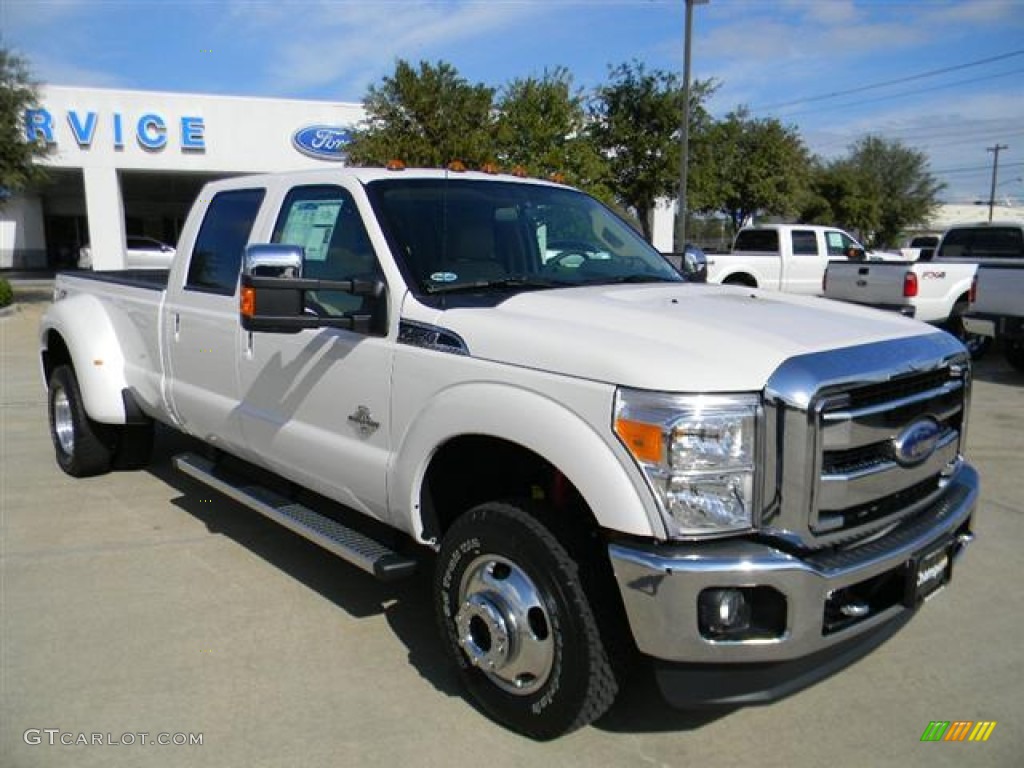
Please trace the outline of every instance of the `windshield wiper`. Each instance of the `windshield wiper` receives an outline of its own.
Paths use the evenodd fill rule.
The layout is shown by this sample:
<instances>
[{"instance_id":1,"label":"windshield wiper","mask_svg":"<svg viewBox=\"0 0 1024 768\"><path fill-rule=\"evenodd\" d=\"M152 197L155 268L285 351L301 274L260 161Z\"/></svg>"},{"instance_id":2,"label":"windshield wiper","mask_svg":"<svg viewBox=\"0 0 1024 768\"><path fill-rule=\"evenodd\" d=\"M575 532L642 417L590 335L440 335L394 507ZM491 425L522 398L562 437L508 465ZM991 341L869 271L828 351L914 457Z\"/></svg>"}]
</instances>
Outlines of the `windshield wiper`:
<instances>
[{"instance_id":1,"label":"windshield wiper","mask_svg":"<svg viewBox=\"0 0 1024 768\"><path fill-rule=\"evenodd\" d=\"M509 276L503 278L473 281L460 283L428 284L423 288L427 293L432 295L463 292L467 293L522 289L544 289L566 287L575 284L569 282L531 276Z\"/></svg>"},{"instance_id":2,"label":"windshield wiper","mask_svg":"<svg viewBox=\"0 0 1024 768\"><path fill-rule=\"evenodd\" d=\"M603 277L585 281L578 284L583 285L589 285L643 283L668 282L686 282L685 280L655 275L642 275L634 274L632 275Z\"/></svg>"}]
</instances>

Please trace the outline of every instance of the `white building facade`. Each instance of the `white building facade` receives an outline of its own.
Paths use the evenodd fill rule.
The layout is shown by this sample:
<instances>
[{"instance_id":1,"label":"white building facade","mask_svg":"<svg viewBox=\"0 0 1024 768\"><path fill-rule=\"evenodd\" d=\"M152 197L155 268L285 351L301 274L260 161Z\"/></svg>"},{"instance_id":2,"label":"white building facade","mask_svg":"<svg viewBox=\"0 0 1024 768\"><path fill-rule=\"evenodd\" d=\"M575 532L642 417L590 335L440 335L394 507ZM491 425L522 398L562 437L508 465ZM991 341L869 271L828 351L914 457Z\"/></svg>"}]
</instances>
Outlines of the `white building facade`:
<instances>
[{"instance_id":1,"label":"white building facade","mask_svg":"<svg viewBox=\"0 0 1024 768\"><path fill-rule=\"evenodd\" d=\"M8 198L0 209L0 269L44 269L75 267L80 247L90 244L94 269L122 268L126 236L147 236L174 245L188 210L204 182L230 175L314 168L343 162L348 133L365 117L362 104L49 86L40 91L40 106L24 114L25 139L47 143L51 153L42 162L50 171L50 182L43 188Z\"/></svg>"}]
</instances>

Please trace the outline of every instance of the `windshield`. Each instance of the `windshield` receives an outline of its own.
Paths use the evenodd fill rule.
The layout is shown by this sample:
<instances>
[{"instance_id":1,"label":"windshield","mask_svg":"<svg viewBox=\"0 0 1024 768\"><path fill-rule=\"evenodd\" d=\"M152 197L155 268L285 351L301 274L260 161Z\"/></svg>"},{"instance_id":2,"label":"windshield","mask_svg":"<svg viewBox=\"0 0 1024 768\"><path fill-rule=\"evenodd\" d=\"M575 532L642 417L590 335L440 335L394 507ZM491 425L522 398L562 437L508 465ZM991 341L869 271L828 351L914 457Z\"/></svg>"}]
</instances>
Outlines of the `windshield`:
<instances>
[{"instance_id":1,"label":"windshield","mask_svg":"<svg viewBox=\"0 0 1024 768\"><path fill-rule=\"evenodd\" d=\"M416 291L428 294L481 291L512 291L618 282L679 281L684 278L628 225L597 201L575 190L533 184L485 180L440 178L436 179L391 179L371 182L367 189L393 250Z\"/></svg>"}]
</instances>

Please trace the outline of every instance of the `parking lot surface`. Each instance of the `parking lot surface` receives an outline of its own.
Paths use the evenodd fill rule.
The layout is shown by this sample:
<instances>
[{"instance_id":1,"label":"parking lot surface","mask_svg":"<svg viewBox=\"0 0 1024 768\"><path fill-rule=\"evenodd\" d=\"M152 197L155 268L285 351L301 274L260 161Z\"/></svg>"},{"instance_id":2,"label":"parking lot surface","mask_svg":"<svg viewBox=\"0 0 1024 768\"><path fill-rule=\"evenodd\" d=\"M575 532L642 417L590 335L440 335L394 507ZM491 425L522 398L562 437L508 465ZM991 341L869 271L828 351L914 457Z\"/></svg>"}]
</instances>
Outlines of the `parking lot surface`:
<instances>
[{"instance_id":1,"label":"parking lot surface","mask_svg":"<svg viewBox=\"0 0 1024 768\"><path fill-rule=\"evenodd\" d=\"M952 584L930 601L904 629L872 654L822 683L768 706L691 713L670 711L646 685L635 681L604 720L552 743L535 743L495 726L460 697L456 678L441 656L429 600L428 577L386 586L274 524L172 470L170 458L188 442L166 430L159 431L155 461L149 470L74 481L54 463L37 360L36 329L47 292L22 289L18 309L0 318L0 767L43 766L488 766L857 766L1020 766L1024 747L1024 422L1024 379L994 353L977 365L967 452L983 476L983 500L976 519L977 540L956 567ZM921 743L922 733L932 721L996 721L987 743Z\"/></svg>"}]
</instances>

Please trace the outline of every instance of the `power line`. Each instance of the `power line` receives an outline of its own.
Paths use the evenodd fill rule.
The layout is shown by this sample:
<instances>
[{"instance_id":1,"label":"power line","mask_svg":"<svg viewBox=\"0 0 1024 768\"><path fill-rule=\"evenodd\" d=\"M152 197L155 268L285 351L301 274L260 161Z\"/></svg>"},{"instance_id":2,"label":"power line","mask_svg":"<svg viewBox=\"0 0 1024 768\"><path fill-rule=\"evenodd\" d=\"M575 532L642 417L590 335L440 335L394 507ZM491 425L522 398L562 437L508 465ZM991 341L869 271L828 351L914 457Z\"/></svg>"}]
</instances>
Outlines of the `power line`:
<instances>
[{"instance_id":1,"label":"power line","mask_svg":"<svg viewBox=\"0 0 1024 768\"><path fill-rule=\"evenodd\" d=\"M1018 56L1024 55L1024 48L1003 54L948 67L932 70L891 80L874 83L850 89L812 96L775 104L750 108L751 111L767 111L789 106L824 100L865 91L913 81L951 72L995 62Z\"/></svg>"},{"instance_id":2,"label":"power line","mask_svg":"<svg viewBox=\"0 0 1024 768\"><path fill-rule=\"evenodd\" d=\"M907 134L899 135L899 130L883 129L870 132L892 138L905 144L909 144L920 149L930 151L941 148L966 144L975 144L979 141L994 141L1012 137L1024 135L1024 131L1007 131L994 128L990 130L964 130L952 133L934 135L924 134ZM825 151L838 147L848 146L852 140L849 136L841 139L815 144L817 151Z\"/></svg>"},{"instance_id":3,"label":"power line","mask_svg":"<svg viewBox=\"0 0 1024 768\"><path fill-rule=\"evenodd\" d=\"M930 172L935 175L949 175L959 173L965 173L983 171L989 171L992 166L976 166L936 170ZM1017 162L1013 163L1006 163L1002 164L1001 168L1020 167L1024 166L1024 162Z\"/></svg>"},{"instance_id":4,"label":"power line","mask_svg":"<svg viewBox=\"0 0 1024 768\"><path fill-rule=\"evenodd\" d=\"M929 87L916 89L912 91L905 91L878 97L826 107L825 109L809 109L780 115L781 120L803 115L854 108L868 104L941 90L1017 74L1024 72L1024 67L1009 71L961 80Z\"/></svg>"}]
</instances>

